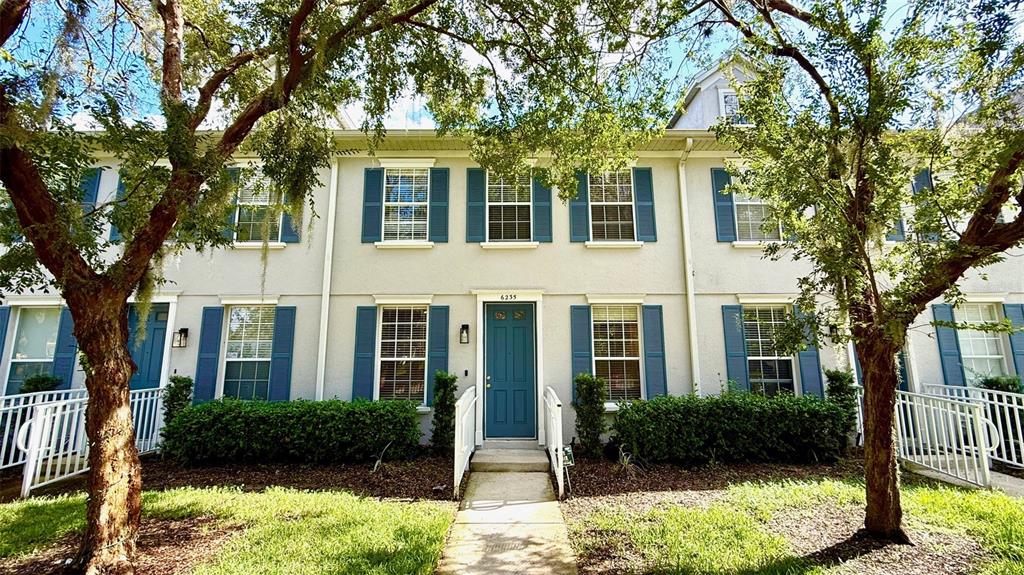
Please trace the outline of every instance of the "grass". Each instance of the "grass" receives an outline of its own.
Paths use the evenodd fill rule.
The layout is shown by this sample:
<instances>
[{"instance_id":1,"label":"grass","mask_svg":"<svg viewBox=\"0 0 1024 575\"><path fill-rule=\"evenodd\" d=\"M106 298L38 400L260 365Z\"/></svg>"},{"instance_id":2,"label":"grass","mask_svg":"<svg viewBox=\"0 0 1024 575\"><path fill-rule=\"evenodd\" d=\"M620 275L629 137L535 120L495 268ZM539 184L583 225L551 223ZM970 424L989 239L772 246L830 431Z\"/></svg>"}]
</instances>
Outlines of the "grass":
<instances>
[{"instance_id":1,"label":"grass","mask_svg":"<svg viewBox=\"0 0 1024 575\"><path fill-rule=\"evenodd\" d=\"M662 574L679 573L811 574L836 572L840 569L796 556L784 535L771 531L767 523L781 513L797 510L809 510L826 506L847 508L858 514L864 503L863 485L858 481L816 480L737 483L710 499L707 506L669 506L636 513L623 506L603 506L569 527L579 549L585 554L611 551L639 557L637 571ZM904 485L903 498L906 522L912 531L943 531L975 538L992 560L978 567L978 572L987 575L1024 575L1024 501L996 492L962 489L919 482Z\"/></svg>"},{"instance_id":2,"label":"grass","mask_svg":"<svg viewBox=\"0 0 1024 575\"><path fill-rule=\"evenodd\" d=\"M186 488L159 492L146 492L143 496L143 515L152 518L175 519L212 515L228 523L241 524L246 528L193 570L196 575L287 574L305 575L326 574L362 574L433 573L454 514L452 507L443 503L382 501L341 492L310 492L276 488L261 492L245 492L224 488L199 489ZM33 499L0 505L0 558L23 556L43 548L69 533L82 530L85 499L81 496Z\"/></svg>"}]
</instances>

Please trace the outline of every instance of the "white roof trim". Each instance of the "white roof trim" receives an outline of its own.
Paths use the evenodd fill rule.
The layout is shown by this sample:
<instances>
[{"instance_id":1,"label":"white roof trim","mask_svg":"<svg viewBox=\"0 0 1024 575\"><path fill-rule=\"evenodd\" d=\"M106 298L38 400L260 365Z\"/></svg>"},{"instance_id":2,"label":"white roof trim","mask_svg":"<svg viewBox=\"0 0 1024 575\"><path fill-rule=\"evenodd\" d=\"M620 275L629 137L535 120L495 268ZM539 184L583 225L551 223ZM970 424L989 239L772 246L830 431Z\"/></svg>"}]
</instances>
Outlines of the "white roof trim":
<instances>
[{"instance_id":1,"label":"white roof trim","mask_svg":"<svg viewBox=\"0 0 1024 575\"><path fill-rule=\"evenodd\" d=\"M737 294L736 296L738 303L743 304L792 304L798 296L797 294Z\"/></svg>"},{"instance_id":2,"label":"white roof trim","mask_svg":"<svg viewBox=\"0 0 1024 575\"><path fill-rule=\"evenodd\" d=\"M433 295L405 295L384 294L380 295L374 295L374 301L376 305L428 305L432 303Z\"/></svg>"},{"instance_id":3,"label":"white roof trim","mask_svg":"<svg viewBox=\"0 0 1024 575\"><path fill-rule=\"evenodd\" d=\"M434 167L436 160L435 158L378 158L379 165L383 168L429 168Z\"/></svg>"},{"instance_id":4,"label":"white roof trim","mask_svg":"<svg viewBox=\"0 0 1024 575\"><path fill-rule=\"evenodd\" d=\"M588 304L643 304L646 294L586 294Z\"/></svg>"},{"instance_id":5,"label":"white roof trim","mask_svg":"<svg viewBox=\"0 0 1024 575\"><path fill-rule=\"evenodd\" d=\"M220 303L225 306L234 305L278 305L279 295L235 295L233 296L220 296Z\"/></svg>"}]
</instances>

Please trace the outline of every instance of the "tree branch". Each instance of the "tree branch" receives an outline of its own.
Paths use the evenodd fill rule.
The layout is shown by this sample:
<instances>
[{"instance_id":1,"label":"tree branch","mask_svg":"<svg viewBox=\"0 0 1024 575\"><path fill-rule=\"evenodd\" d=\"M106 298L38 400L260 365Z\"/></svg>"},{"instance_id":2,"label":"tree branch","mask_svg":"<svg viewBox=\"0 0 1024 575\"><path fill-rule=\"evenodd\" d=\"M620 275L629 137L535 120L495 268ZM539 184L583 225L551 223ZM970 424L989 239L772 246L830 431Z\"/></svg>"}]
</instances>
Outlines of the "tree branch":
<instances>
[{"instance_id":1,"label":"tree branch","mask_svg":"<svg viewBox=\"0 0 1024 575\"><path fill-rule=\"evenodd\" d=\"M0 4L0 46L3 46L21 25L32 1L28 0L3 0Z\"/></svg>"}]
</instances>

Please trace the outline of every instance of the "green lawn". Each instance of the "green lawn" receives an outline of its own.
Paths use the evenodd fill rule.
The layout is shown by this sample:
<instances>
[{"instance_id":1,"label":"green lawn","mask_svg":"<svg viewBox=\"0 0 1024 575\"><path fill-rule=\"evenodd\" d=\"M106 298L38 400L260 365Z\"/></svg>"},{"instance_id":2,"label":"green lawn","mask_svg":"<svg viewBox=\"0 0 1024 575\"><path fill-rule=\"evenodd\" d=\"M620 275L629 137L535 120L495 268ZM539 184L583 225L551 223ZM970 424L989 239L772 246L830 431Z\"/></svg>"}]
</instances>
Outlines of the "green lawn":
<instances>
[{"instance_id":1,"label":"green lawn","mask_svg":"<svg viewBox=\"0 0 1024 575\"><path fill-rule=\"evenodd\" d=\"M612 498L589 503L582 513L568 513L570 530L578 555L602 558L610 554L627 557L631 570L648 573L753 574L852 573L859 570L853 565L842 566L815 558L814 552L797 553L779 519L789 516L789 529L811 531L810 538L815 536L814 516L843 516L851 533L862 518L864 495L862 483L824 479L813 481L786 481L736 484L718 492L693 492L690 504L653 505L639 511L626 500ZM912 534L924 537L934 533L958 539L973 538L987 556L974 571L988 575L1024 575L1024 501L995 492L961 489L917 483L904 486L903 495L906 523Z\"/></svg>"},{"instance_id":2,"label":"green lawn","mask_svg":"<svg viewBox=\"0 0 1024 575\"><path fill-rule=\"evenodd\" d=\"M224 488L186 489L144 493L143 515L151 518L178 519L190 517L213 516L227 523L245 526L242 530L193 571L196 575L263 574L379 574L432 573L440 555L448 529L454 517L454 506L441 502L400 502L361 497L344 492L310 492L276 488L261 492L245 492ZM85 500L81 495L52 498L41 498L0 505L0 559L23 556L43 548L70 532L82 530Z\"/></svg>"}]
</instances>

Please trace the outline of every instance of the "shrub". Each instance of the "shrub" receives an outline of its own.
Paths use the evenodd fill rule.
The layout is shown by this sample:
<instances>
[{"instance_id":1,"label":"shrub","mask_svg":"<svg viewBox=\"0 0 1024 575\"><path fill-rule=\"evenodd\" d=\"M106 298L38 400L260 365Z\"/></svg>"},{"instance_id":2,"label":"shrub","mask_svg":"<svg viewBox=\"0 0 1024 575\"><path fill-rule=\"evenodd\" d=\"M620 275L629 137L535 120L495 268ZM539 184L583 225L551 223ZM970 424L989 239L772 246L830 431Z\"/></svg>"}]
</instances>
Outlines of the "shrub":
<instances>
[{"instance_id":1,"label":"shrub","mask_svg":"<svg viewBox=\"0 0 1024 575\"><path fill-rule=\"evenodd\" d=\"M219 400L185 408L165 426L163 451L187 464L226 463L274 463L283 462L328 463L360 462L377 459L381 454L390 459L406 457L417 452L421 433L415 403L406 401L307 401L275 402Z\"/></svg>"},{"instance_id":2,"label":"shrub","mask_svg":"<svg viewBox=\"0 0 1024 575\"><path fill-rule=\"evenodd\" d=\"M19 393L30 393L56 390L63 382L62 378L49 374L36 374L25 379L20 386Z\"/></svg>"},{"instance_id":3,"label":"shrub","mask_svg":"<svg viewBox=\"0 0 1024 575\"><path fill-rule=\"evenodd\" d=\"M858 405L857 387L855 383L855 377L852 372L840 370L825 370L827 385L826 393L828 398L843 408L848 417L846 422L848 433L853 430L856 425L856 420Z\"/></svg>"},{"instance_id":4,"label":"shrub","mask_svg":"<svg viewBox=\"0 0 1024 575\"><path fill-rule=\"evenodd\" d=\"M979 381L978 386L985 389L996 391L1016 393L1024 393L1024 384L1018 376L1007 375L1001 376L989 376Z\"/></svg>"},{"instance_id":5,"label":"shrub","mask_svg":"<svg viewBox=\"0 0 1024 575\"><path fill-rule=\"evenodd\" d=\"M438 370L434 376L434 386L433 411L431 444L436 452L442 454L452 454L454 449L456 388L458 376L454 374Z\"/></svg>"},{"instance_id":6,"label":"shrub","mask_svg":"<svg viewBox=\"0 0 1024 575\"><path fill-rule=\"evenodd\" d=\"M179 375L171 375L162 397L163 404L164 420L165 424L173 420L182 410L190 405L194 383L191 377Z\"/></svg>"},{"instance_id":7,"label":"shrub","mask_svg":"<svg viewBox=\"0 0 1024 575\"><path fill-rule=\"evenodd\" d=\"M576 431L580 446L580 455L587 456L595 456L601 452L601 436L606 430L604 405L607 398L607 383L602 379L589 374L579 373L574 380L576 392L573 404L576 414Z\"/></svg>"},{"instance_id":8,"label":"shrub","mask_svg":"<svg viewBox=\"0 0 1024 575\"><path fill-rule=\"evenodd\" d=\"M708 462L756 462L761 461L806 462L837 459L846 443L848 415L844 408L834 401L810 397L781 396L768 398L759 395L738 393L712 397L682 396L662 396L646 401L636 401L620 406L613 428L624 448L646 462L670 462L684 464L700 464Z\"/></svg>"}]
</instances>

